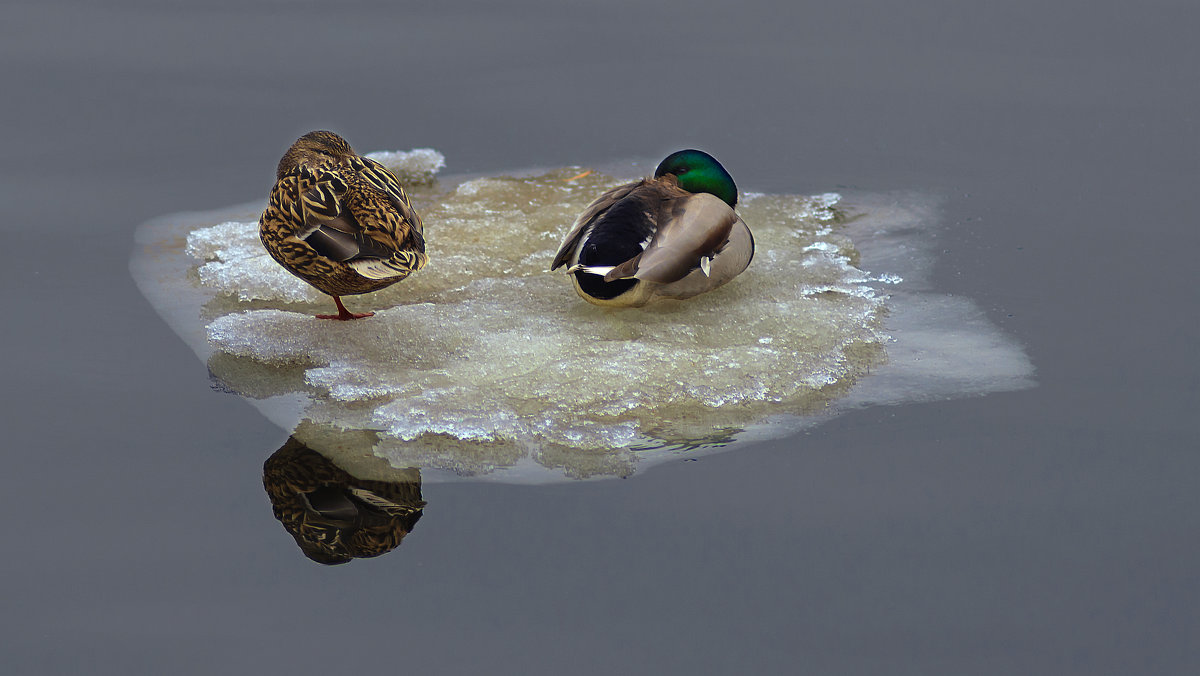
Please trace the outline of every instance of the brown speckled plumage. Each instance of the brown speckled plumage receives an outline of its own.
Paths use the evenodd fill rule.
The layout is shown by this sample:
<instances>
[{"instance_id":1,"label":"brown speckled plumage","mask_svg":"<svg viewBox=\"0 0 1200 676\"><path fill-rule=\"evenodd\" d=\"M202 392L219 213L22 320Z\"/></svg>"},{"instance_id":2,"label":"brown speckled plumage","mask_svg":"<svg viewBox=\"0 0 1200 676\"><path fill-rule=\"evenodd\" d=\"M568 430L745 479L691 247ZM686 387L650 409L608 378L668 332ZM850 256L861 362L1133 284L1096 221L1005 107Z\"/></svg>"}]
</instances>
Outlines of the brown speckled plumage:
<instances>
[{"instance_id":1,"label":"brown speckled plumage","mask_svg":"<svg viewBox=\"0 0 1200 676\"><path fill-rule=\"evenodd\" d=\"M402 280L427 263L422 221L395 176L380 163L358 155L341 136L327 131L313 131L297 140L284 155L277 168L277 179L260 222L260 237L269 254L290 272L333 298L342 312L334 318L348 319L358 317L345 312L338 297L373 292Z\"/></svg>"}]
</instances>

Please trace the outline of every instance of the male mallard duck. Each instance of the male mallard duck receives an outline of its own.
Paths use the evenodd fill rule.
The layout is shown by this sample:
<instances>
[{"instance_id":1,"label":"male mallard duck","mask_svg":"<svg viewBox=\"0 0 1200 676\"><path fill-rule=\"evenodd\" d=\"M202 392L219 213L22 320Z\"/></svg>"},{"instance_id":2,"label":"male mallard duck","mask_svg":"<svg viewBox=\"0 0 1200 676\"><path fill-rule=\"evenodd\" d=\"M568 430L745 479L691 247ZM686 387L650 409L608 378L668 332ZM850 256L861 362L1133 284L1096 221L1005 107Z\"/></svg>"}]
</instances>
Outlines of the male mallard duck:
<instances>
[{"instance_id":1,"label":"male mallard duck","mask_svg":"<svg viewBox=\"0 0 1200 676\"><path fill-rule=\"evenodd\" d=\"M553 260L551 271L566 264L578 294L590 303L607 306L641 306L659 297L684 299L715 289L737 276L750 264L755 244L749 229L734 210L738 193L732 177L716 159L702 151L691 149L673 153L659 164L653 177L626 184L606 192L589 205L576 220Z\"/></svg>"},{"instance_id":2,"label":"male mallard duck","mask_svg":"<svg viewBox=\"0 0 1200 676\"><path fill-rule=\"evenodd\" d=\"M277 179L260 222L260 237L269 254L287 270L333 298L340 314L316 316L325 319L349 320L370 316L375 313L349 313L339 296L372 292L398 282L427 264L422 222L395 176L381 164L358 155L342 137L329 131L313 131L299 138L282 157L277 168Z\"/></svg>"}]
</instances>

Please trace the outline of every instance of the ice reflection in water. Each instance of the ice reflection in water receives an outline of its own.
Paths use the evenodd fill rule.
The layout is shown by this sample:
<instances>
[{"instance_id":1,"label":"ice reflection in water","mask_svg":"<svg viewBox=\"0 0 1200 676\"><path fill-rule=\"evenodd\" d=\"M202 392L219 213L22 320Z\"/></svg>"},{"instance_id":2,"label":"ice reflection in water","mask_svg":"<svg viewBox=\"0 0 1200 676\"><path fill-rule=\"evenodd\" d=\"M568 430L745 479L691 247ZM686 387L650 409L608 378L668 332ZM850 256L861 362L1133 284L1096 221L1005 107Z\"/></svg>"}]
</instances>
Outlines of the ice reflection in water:
<instances>
[{"instance_id":1,"label":"ice reflection in water","mask_svg":"<svg viewBox=\"0 0 1200 676\"><path fill-rule=\"evenodd\" d=\"M913 240L928 207L889 199L869 208L841 205L839 196L743 194L738 211L754 232L758 251L749 269L723 288L687 301L665 301L640 309L610 310L583 303L565 278L546 269L573 217L600 192L624 180L597 172L575 181L577 167L518 177L490 177L440 185L400 162L426 223L430 266L389 289L349 300L355 310L378 310L370 320L336 324L311 317L327 300L271 262L258 243L253 210L225 223L210 215L150 224L138 234L143 247L133 266L143 290L208 364L220 386L254 400L267 415L290 431L300 420L331 429L372 430L370 451L397 466L418 466L468 475L491 475L510 480L629 475L636 465L688 450L792 433L810 416L840 403L855 405L944 396L1028 385L1029 366L1019 350L993 336L958 331L957 343L906 345L898 378L878 380L881 396L849 396L858 380L887 363L892 326L885 332L889 293L904 298L902 281L929 263ZM919 316L932 305L927 297L907 310L893 306L890 323L936 330L940 324L957 326L966 307L950 307L938 317ZM999 362L980 379L945 387L981 349ZM864 271L852 235L890 247L874 257L895 267ZM942 357L939 372L915 375L910 366L933 356ZM185 236L187 256L175 248Z\"/></svg>"}]
</instances>

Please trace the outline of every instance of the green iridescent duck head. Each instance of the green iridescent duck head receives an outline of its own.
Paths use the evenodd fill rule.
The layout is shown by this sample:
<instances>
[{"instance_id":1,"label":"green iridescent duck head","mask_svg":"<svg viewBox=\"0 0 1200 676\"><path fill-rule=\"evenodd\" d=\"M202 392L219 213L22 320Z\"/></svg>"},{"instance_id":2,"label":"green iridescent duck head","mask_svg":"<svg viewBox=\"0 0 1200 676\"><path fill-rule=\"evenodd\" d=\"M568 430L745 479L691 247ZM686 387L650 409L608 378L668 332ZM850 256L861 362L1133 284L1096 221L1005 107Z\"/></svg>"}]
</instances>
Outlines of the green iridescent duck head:
<instances>
[{"instance_id":1,"label":"green iridescent duck head","mask_svg":"<svg viewBox=\"0 0 1200 676\"><path fill-rule=\"evenodd\" d=\"M671 154L659 164L654 175L656 179L670 173L676 177L680 187L692 193L706 192L715 195L733 208L737 201L737 188L731 176L715 158L705 152L694 149L686 149Z\"/></svg>"}]
</instances>

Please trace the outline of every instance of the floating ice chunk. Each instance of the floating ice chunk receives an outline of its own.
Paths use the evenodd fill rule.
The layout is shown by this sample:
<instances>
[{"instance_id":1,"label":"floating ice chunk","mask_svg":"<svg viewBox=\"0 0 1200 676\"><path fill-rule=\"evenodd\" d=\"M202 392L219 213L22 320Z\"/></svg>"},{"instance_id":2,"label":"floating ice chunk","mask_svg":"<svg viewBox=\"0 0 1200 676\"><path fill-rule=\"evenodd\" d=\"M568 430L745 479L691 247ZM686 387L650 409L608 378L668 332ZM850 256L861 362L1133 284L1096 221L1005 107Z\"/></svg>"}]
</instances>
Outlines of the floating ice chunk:
<instances>
[{"instance_id":1,"label":"floating ice chunk","mask_svg":"<svg viewBox=\"0 0 1200 676\"><path fill-rule=\"evenodd\" d=\"M442 191L417 185L413 191L427 223L429 266L401 283L351 301L378 311L370 320L331 323L285 307L322 297L273 263L258 242L255 222L210 220L187 235L190 260L169 274L167 261L143 262L139 282L152 298L208 293L197 351L209 359L210 371L227 389L249 396L276 421L280 402L297 401L297 416L325 429L370 431L375 453L397 466L415 465L469 475L506 469L512 477L540 466L577 477L630 474L635 463L665 449L727 444L740 434L758 438L792 431L797 416L828 410L834 404L938 392L931 379L957 391L986 391L998 377L1009 389L1028 383L1028 361L1003 338L988 337L984 325L969 324L970 341L943 327L960 327L961 304L948 306L944 317L932 318L884 305L909 293L898 272L921 283L921 248L896 233L913 233L926 212L884 197L852 220L871 248L873 273L861 268L858 241L849 238L840 195L744 195L738 211L754 232L758 251L750 268L733 282L707 295L623 311L598 308L578 300L564 276L546 271L562 236L580 210L617 180L571 168L539 176L479 178ZM906 367L882 382L885 395L849 394L861 377L883 369L895 347ZM198 287L159 293L156 285L175 278ZM959 344L987 352L982 360L954 351ZM909 332L895 338L885 319Z\"/></svg>"},{"instance_id":2,"label":"floating ice chunk","mask_svg":"<svg viewBox=\"0 0 1200 676\"><path fill-rule=\"evenodd\" d=\"M671 301L646 309L612 313L577 300L566 280L545 270L563 231L594 196L612 184L600 175L580 179L586 189L553 174L522 179L488 177L467 182L426 202L431 265L413 277L369 298L380 305L399 300L405 304L381 310L369 322L320 322L304 314L268 309L226 314L211 321L207 337L218 351L268 364L305 364L302 387L326 403L325 413L350 406L359 421L397 440L414 441L436 437L483 444L513 444L529 453L541 448L613 449L638 445L651 426L663 433L663 416L690 424L725 408L722 422L753 419L755 406L808 399L833 383L852 379L882 357L881 348L847 356L848 345L881 345L887 340L876 322L883 303L864 282L870 277L847 262L848 240L814 240L815 220L797 220L793 214L833 204L794 196L757 198L741 210L755 233L761 255L753 267L727 287L684 303ZM285 297L276 280L260 279L261 246L238 228L224 224L195 233L192 254L217 258L242 271L248 288L270 288L280 301ZM829 260L819 269L807 273L801 264L815 252ZM813 296L817 284L843 291L837 298ZM807 240L799 246L793 243L798 232Z\"/></svg>"}]
</instances>

